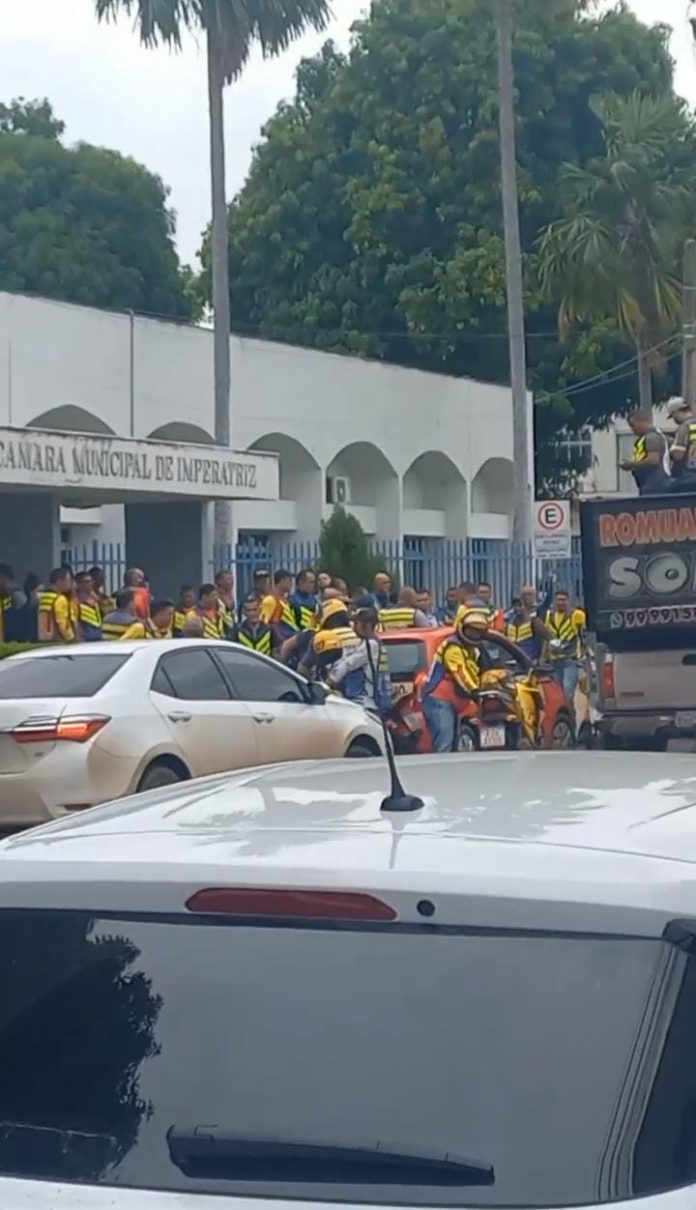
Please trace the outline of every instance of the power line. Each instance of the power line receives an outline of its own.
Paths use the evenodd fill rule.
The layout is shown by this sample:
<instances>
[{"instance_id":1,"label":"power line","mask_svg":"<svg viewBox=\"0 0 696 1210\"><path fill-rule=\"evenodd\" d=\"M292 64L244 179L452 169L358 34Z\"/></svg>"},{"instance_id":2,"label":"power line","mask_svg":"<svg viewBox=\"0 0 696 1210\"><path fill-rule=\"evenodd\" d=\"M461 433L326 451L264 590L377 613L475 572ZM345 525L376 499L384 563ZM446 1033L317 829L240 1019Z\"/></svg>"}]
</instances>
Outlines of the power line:
<instances>
[{"instance_id":1,"label":"power line","mask_svg":"<svg viewBox=\"0 0 696 1210\"><path fill-rule=\"evenodd\" d=\"M581 381L565 389L560 389L553 392L543 392L539 394L538 399L551 399L557 397L567 398L594 388L601 385L610 385L615 382L622 381L633 376L637 367L639 356L635 355L630 358L601 373ZM675 334L646 351L649 354L658 352L680 338ZM676 353L669 356L666 360L671 361L681 350L681 343ZM616 372L626 367L631 367L624 373L619 374Z\"/></svg>"}]
</instances>

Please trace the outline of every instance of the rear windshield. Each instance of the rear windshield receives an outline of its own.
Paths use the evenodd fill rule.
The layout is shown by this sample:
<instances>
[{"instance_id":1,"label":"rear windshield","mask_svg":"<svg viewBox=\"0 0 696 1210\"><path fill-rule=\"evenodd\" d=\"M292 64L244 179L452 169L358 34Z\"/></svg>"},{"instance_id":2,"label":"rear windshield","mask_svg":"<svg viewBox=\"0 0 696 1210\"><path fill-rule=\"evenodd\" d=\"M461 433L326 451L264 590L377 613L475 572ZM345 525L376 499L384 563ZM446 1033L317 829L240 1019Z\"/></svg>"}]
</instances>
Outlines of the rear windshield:
<instances>
[{"instance_id":1,"label":"rear windshield","mask_svg":"<svg viewBox=\"0 0 696 1210\"><path fill-rule=\"evenodd\" d=\"M426 645L424 641L405 640L403 641L387 641L382 645L387 655L390 677L394 680L407 679L427 667L427 656Z\"/></svg>"},{"instance_id":2,"label":"rear windshield","mask_svg":"<svg viewBox=\"0 0 696 1210\"><path fill-rule=\"evenodd\" d=\"M695 964L683 951L652 940L399 929L322 929L147 919L102 919L80 913L3 910L0 918L0 1174L134 1187L392 1204L543 1207L610 1201L668 1189L696 1180Z\"/></svg>"},{"instance_id":3,"label":"rear windshield","mask_svg":"<svg viewBox=\"0 0 696 1210\"><path fill-rule=\"evenodd\" d=\"M60 653L39 658L21 657L0 662L0 699L84 697L92 696L107 684L116 671L130 658L129 654L108 654L100 655Z\"/></svg>"}]
</instances>

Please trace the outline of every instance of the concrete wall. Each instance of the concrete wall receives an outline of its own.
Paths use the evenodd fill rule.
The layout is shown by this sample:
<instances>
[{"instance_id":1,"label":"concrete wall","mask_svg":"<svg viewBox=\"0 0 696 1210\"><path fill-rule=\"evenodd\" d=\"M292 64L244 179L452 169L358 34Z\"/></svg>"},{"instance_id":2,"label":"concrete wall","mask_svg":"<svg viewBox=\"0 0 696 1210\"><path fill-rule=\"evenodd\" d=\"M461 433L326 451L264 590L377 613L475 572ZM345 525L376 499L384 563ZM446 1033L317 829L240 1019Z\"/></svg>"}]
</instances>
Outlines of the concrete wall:
<instances>
[{"instance_id":1,"label":"concrete wall","mask_svg":"<svg viewBox=\"0 0 696 1210\"><path fill-rule=\"evenodd\" d=\"M302 539L316 537L326 502L326 475L341 474L352 479L354 502L382 538L398 538L418 524L424 537L484 536L495 514L497 527L507 534L511 509L512 427L510 391L506 388L232 336L231 426L233 447L269 449L280 454L281 499L277 505L246 502L238 506L240 528ZM142 438L155 434L197 441L211 440L214 433L211 331L0 293L0 424L95 430Z\"/></svg>"}]
</instances>

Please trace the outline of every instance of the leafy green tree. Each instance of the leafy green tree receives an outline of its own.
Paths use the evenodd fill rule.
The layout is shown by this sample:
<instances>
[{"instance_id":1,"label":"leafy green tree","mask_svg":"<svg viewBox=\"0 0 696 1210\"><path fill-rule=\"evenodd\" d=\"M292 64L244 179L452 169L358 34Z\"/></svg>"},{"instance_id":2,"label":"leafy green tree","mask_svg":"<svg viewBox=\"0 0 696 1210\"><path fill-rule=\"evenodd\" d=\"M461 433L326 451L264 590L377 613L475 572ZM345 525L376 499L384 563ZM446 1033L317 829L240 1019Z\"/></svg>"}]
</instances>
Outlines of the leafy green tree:
<instances>
[{"instance_id":1,"label":"leafy green tree","mask_svg":"<svg viewBox=\"0 0 696 1210\"><path fill-rule=\"evenodd\" d=\"M320 537L320 566L332 575L344 578L352 591L357 587L371 585L375 573L383 567L383 561L371 553L368 540L357 518L340 506L336 506L328 521L322 522Z\"/></svg>"},{"instance_id":2,"label":"leafy green tree","mask_svg":"<svg viewBox=\"0 0 696 1210\"><path fill-rule=\"evenodd\" d=\"M224 86L240 76L254 44L259 44L264 55L276 55L308 28L324 29L329 12L328 0L222 0L94 0L98 19L111 19L121 11L135 15L142 43L153 46L161 42L179 47L184 30L201 30L206 34L211 160L212 226L212 301L214 317L215 437L220 445L230 446L230 360L229 337L230 323L227 213L226 209L223 104ZM215 510L216 542L227 544L231 537L231 517L227 501L217 501Z\"/></svg>"},{"instance_id":3,"label":"leafy green tree","mask_svg":"<svg viewBox=\"0 0 696 1210\"><path fill-rule=\"evenodd\" d=\"M636 92L626 98L609 98L597 106L605 141L605 153L582 166L567 165L560 180L565 193L563 216L549 227L541 243L541 285L549 299L560 299L560 328L563 335L577 322L607 320L634 340L639 358L640 403L646 409L652 408L652 369L662 365L665 337L674 332L681 314L681 290L677 272L685 238L695 232L696 194L696 131L684 105L667 93L656 97Z\"/></svg>"},{"instance_id":4,"label":"leafy green tree","mask_svg":"<svg viewBox=\"0 0 696 1210\"><path fill-rule=\"evenodd\" d=\"M62 127L47 102L14 102L0 111L0 289L38 294L80 304L188 318L192 312L191 295L181 277L174 242L174 217L167 207L167 193L162 181L133 160L112 151L83 144L67 149L58 139Z\"/></svg>"},{"instance_id":5,"label":"leafy green tree","mask_svg":"<svg viewBox=\"0 0 696 1210\"><path fill-rule=\"evenodd\" d=\"M369 20L357 24L354 47L346 57L328 43L319 55L299 66L295 99L269 120L247 183L229 210L232 326L239 331L493 381L509 381L497 113L495 7L486 0L374 0ZM584 14L575 0L518 0L516 7L515 70L520 208L523 249L529 383L538 397L536 429L545 475L554 438L560 429L600 421L628 404L636 382L612 386L600 374L632 354L622 334L603 323L582 325L560 341L557 334L557 302L544 297L538 281L539 238L562 213L561 166L567 162L581 165L603 153L602 127L591 101L598 94L630 95L638 87L658 94L671 90L672 70L663 27L647 28L624 8ZM600 375L596 389L575 395L566 391L592 375ZM204 284L210 293L210 240L203 246Z\"/></svg>"}]
</instances>

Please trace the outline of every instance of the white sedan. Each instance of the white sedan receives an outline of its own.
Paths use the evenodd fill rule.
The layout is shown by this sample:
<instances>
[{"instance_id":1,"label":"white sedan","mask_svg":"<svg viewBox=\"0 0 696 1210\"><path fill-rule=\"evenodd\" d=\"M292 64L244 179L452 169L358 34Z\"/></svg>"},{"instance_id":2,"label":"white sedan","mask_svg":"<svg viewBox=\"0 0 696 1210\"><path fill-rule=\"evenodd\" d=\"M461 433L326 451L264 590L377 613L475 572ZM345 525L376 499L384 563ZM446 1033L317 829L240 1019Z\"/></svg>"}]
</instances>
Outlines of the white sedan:
<instances>
[{"instance_id":1,"label":"white sedan","mask_svg":"<svg viewBox=\"0 0 696 1210\"><path fill-rule=\"evenodd\" d=\"M362 707L333 695L267 658L226 642L183 640L86 644L31 652L0 663L0 828L29 826L121 796L205 775L275 762L311 758L378 755L383 751L381 727Z\"/></svg>"}]
</instances>

